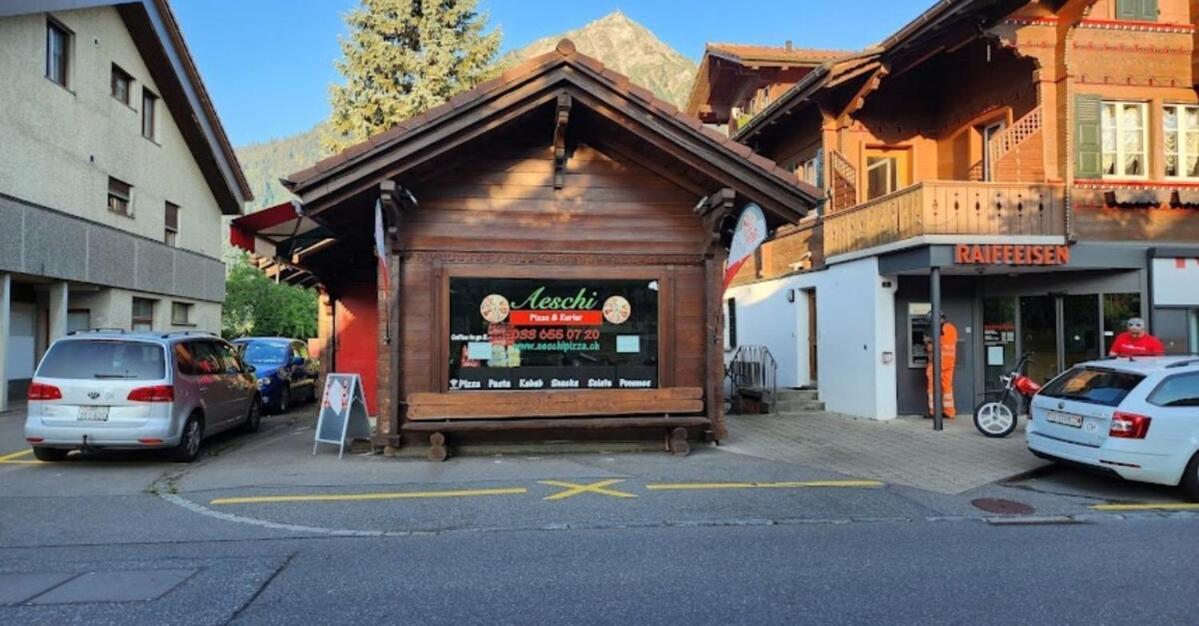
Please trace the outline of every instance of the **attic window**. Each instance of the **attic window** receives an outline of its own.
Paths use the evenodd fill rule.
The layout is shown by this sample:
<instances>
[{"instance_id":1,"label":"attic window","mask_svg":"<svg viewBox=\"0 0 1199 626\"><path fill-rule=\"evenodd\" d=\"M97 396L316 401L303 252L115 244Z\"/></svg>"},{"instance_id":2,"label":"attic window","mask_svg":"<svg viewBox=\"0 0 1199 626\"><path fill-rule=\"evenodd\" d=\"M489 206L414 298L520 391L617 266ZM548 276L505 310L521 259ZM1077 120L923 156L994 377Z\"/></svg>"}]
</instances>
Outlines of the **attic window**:
<instances>
[{"instance_id":1,"label":"attic window","mask_svg":"<svg viewBox=\"0 0 1199 626\"><path fill-rule=\"evenodd\" d=\"M143 88L142 109L142 135L146 138L156 142L156 108L159 98L154 94L148 90Z\"/></svg>"},{"instance_id":2,"label":"attic window","mask_svg":"<svg viewBox=\"0 0 1199 626\"><path fill-rule=\"evenodd\" d=\"M47 20L46 61L45 76L50 80L64 87L68 87L68 78L71 32L54 20Z\"/></svg>"},{"instance_id":3,"label":"attic window","mask_svg":"<svg viewBox=\"0 0 1199 626\"><path fill-rule=\"evenodd\" d=\"M111 70L111 94L113 98L128 106L131 104L130 100L130 96L132 84L132 77L118 66L113 64Z\"/></svg>"}]
</instances>

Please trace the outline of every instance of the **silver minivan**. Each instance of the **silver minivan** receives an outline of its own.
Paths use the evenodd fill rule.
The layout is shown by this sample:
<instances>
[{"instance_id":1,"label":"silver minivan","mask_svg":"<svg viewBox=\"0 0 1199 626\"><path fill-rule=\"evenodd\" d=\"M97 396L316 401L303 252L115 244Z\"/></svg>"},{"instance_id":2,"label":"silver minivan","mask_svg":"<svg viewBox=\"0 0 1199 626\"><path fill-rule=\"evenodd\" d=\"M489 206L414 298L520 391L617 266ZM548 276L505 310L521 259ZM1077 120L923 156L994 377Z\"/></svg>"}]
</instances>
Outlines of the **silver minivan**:
<instances>
[{"instance_id":1,"label":"silver minivan","mask_svg":"<svg viewBox=\"0 0 1199 626\"><path fill-rule=\"evenodd\" d=\"M192 332L129 332L117 330L76 331L54 342L44 356L29 387L25 436L39 461L62 461L72 449L162 449L176 461L189 462L197 458L204 438L239 426L251 432L259 429L260 405L254 368L244 363L233 346L215 335Z\"/></svg>"}]
</instances>

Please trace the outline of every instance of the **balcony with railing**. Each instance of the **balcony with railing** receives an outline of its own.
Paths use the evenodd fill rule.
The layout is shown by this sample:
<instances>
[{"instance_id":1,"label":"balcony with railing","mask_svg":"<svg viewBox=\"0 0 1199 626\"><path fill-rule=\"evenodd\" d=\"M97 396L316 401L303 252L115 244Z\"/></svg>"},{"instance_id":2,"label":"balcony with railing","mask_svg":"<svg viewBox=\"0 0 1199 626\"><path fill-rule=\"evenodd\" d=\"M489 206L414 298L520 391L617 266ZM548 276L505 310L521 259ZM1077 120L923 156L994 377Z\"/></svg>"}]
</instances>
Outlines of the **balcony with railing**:
<instances>
[{"instance_id":1,"label":"balcony with railing","mask_svg":"<svg viewBox=\"0 0 1199 626\"><path fill-rule=\"evenodd\" d=\"M823 224L824 252L826 258L930 235L956 235L961 237L1065 236L1064 185L1048 183L1010 183L959 181L923 181L892 193L826 216Z\"/></svg>"}]
</instances>

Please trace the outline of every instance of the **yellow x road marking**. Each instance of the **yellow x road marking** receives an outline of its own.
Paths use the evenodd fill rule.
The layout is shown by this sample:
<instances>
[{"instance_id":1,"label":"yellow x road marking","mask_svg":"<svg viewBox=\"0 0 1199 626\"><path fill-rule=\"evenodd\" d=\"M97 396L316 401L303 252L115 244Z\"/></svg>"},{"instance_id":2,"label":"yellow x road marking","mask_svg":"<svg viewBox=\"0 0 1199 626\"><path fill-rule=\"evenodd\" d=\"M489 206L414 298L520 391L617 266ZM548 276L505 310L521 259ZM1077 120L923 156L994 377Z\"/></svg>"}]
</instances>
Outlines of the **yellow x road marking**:
<instances>
[{"instance_id":1,"label":"yellow x road marking","mask_svg":"<svg viewBox=\"0 0 1199 626\"><path fill-rule=\"evenodd\" d=\"M586 484L580 484L568 482L550 480L538 481L542 484L561 488L566 490L543 498L548 501L560 500L576 496L585 493L592 493L621 498L636 498L636 495L613 489L606 488L624 480L622 479L609 479Z\"/></svg>"}]
</instances>

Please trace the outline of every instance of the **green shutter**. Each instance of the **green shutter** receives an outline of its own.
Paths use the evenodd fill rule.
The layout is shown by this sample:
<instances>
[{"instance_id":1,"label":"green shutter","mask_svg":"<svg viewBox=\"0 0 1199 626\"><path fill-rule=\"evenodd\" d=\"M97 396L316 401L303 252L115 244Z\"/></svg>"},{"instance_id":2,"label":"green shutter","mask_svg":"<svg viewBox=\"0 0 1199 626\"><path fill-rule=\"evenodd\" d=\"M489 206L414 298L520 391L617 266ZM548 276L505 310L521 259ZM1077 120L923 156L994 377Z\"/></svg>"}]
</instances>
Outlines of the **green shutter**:
<instances>
[{"instance_id":1,"label":"green shutter","mask_svg":"<svg viewBox=\"0 0 1199 626\"><path fill-rule=\"evenodd\" d=\"M1100 117L1102 104L1101 97L1094 95L1075 95L1075 177L1085 179L1100 178L1102 174L1102 151Z\"/></svg>"},{"instance_id":2,"label":"green shutter","mask_svg":"<svg viewBox=\"0 0 1199 626\"><path fill-rule=\"evenodd\" d=\"M1117 0L1116 7L1116 19L1129 20L1156 21L1158 16L1158 5L1157 0Z\"/></svg>"}]
</instances>

